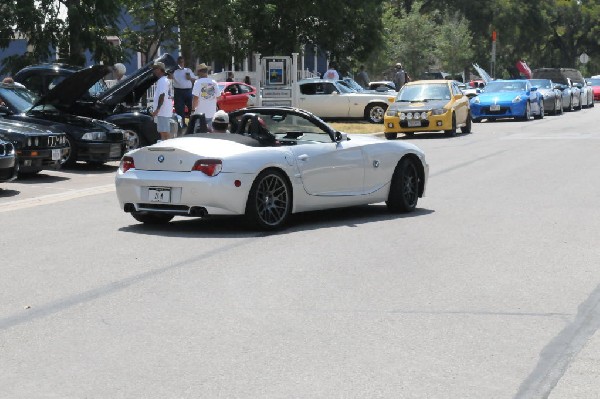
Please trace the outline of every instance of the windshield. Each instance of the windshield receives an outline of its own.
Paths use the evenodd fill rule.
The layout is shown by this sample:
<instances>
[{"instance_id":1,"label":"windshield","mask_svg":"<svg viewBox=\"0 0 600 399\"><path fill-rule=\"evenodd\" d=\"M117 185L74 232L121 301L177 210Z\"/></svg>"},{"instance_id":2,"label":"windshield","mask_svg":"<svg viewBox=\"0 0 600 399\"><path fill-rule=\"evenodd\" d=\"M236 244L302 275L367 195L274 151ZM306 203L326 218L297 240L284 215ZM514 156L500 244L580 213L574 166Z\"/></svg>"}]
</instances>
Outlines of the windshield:
<instances>
[{"instance_id":1,"label":"windshield","mask_svg":"<svg viewBox=\"0 0 600 399\"><path fill-rule=\"evenodd\" d=\"M354 80L350 78L346 78L341 82L343 82L349 87L357 91L358 92L362 92L364 89Z\"/></svg>"},{"instance_id":2,"label":"windshield","mask_svg":"<svg viewBox=\"0 0 600 399\"><path fill-rule=\"evenodd\" d=\"M350 88L337 82L335 82L336 89L338 90L340 94L345 93L356 93L356 90Z\"/></svg>"},{"instance_id":3,"label":"windshield","mask_svg":"<svg viewBox=\"0 0 600 399\"><path fill-rule=\"evenodd\" d=\"M527 86L526 82L502 81L495 81L487 84L485 91L488 92L507 92L522 91L526 91Z\"/></svg>"},{"instance_id":4,"label":"windshield","mask_svg":"<svg viewBox=\"0 0 600 399\"><path fill-rule=\"evenodd\" d=\"M0 87L0 98L2 99L19 113L24 113L28 111L33 105L37 101L37 97L34 93L29 90L25 88L15 87Z\"/></svg>"},{"instance_id":5,"label":"windshield","mask_svg":"<svg viewBox=\"0 0 600 399\"><path fill-rule=\"evenodd\" d=\"M600 78L593 78L589 80L590 83L589 84L593 86L600 86Z\"/></svg>"},{"instance_id":6,"label":"windshield","mask_svg":"<svg viewBox=\"0 0 600 399\"><path fill-rule=\"evenodd\" d=\"M405 85L400 91L396 99L396 102L417 102L437 100L450 100L451 96L448 85L444 83L445 84L427 84Z\"/></svg>"},{"instance_id":7,"label":"windshield","mask_svg":"<svg viewBox=\"0 0 600 399\"><path fill-rule=\"evenodd\" d=\"M548 89L552 89L552 85L550 80L546 79L534 79L530 80L532 86L535 86L539 88Z\"/></svg>"},{"instance_id":8,"label":"windshield","mask_svg":"<svg viewBox=\"0 0 600 399\"><path fill-rule=\"evenodd\" d=\"M95 97L107 90L108 90L108 86L104 80L105 79L99 79L89 90L90 95L91 95Z\"/></svg>"},{"instance_id":9,"label":"windshield","mask_svg":"<svg viewBox=\"0 0 600 399\"><path fill-rule=\"evenodd\" d=\"M328 132L318 126L310 120L302 116L298 115L282 113L283 114L275 114L259 112L252 112L259 117L261 124L283 144L298 144L331 143L331 138ZM243 117L243 114L236 118L236 124L239 124ZM244 126L241 131L245 131L249 126Z\"/></svg>"}]
</instances>

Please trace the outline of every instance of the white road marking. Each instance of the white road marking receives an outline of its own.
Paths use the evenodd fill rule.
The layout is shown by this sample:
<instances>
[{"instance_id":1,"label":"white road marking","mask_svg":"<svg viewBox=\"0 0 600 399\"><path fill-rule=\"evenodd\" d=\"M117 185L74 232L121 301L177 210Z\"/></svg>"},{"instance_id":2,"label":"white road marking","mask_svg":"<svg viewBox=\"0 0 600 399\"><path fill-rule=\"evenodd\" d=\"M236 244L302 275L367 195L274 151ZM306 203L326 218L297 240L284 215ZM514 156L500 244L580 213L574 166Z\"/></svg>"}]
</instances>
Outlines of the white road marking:
<instances>
[{"instance_id":1,"label":"white road marking","mask_svg":"<svg viewBox=\"0 0 600 399\"><path fill-rule=\"evenodd\" d=\"M113 183L108 185L96 186L83 189L66 191L61 193L44 195L42 196L7 202L0 204L0 213L23 209L56 203L88 196L103 194L115 191L115 187Z\"/></svg>"}]
</instances>

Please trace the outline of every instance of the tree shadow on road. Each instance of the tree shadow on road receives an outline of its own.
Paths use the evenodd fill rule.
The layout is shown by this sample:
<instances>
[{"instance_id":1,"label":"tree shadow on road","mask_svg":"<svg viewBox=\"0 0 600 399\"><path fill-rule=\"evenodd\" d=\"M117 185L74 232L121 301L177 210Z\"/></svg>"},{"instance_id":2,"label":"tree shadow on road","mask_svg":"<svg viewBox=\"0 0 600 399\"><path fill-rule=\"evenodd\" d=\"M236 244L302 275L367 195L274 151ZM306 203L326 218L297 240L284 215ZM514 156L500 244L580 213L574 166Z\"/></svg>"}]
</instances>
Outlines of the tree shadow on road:
<instances>
[{"instance_id":1,"label":"tree shadow on road","mask_svg":"<svg viewBox=\"0 0 600 399\"><path fill-rule=\"evenodd\" d=\"M0 188L0 198L8 198L16 196L20 194L20 191L17 190L7 189Z\"/></svg>"},{"instance_id":2,"label":"tree shadow on road","mask_svg":"<svg viewBox=\"0 0 600 399\"><path fill-rule=\"evenodd\" d=\"M179 218L165 225L154 225L134 224L120 228L119 231L131 233L171 237L194 238L236 238L259 237L271 235L281 235L334 227L351 227L356 228L366 224L387 221L425 216L434 213L433 210L418 208L414 212L403 214L395 214L389 213L386 206L378 204L346 208L300 213L292 216L287 227L282 230L271 232L264 232L251 229L246 226L242 217L218 216L203 218Z\"/></svg>"},{"instance_id":3,"label":"tree shadow on road","mask_svg":"<svg viewBox=\"0 0 600 399\"><path fill-rule=\"evenodd\" d=\"M62 167L61 171L66 173L81 174L99 174L112 173L116 172L118 168L118 164L111 163L107 164L103 164L97 165L98 164L79 163L66 167Z\"/></svg>"},{"instance_id":4,"label":"tree shadow on road","mask_svg":"<svg viewBox=\"0 0 600 399\"><path fill-rule=\"evenodd\" d=\"M63 176L45 174L44 172L30 175L24 174L20 174L18 178L14 183L27 184L35 184L48 183L52 183L69 180L71 178Z\"/></svg>"}]
</instances>

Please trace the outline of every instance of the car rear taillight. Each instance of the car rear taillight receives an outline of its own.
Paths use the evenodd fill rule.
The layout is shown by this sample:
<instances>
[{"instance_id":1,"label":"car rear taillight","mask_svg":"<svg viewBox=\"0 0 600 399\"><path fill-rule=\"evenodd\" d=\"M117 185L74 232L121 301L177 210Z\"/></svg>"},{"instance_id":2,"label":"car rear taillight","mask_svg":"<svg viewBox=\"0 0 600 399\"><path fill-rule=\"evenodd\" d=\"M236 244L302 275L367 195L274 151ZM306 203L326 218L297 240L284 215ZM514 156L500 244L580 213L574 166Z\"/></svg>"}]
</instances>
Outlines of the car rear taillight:
<instances>
[{"instance_id":1,"label":"car rear taillight","mask_svg":"<svg viewBox=\"0 0 600 399\"><path fill-rule=\"evenodd\" d=\"M203 159L195 162L194 166L192 167L192 171L198 171L202 172L208 176L217 176L221 172L222 168L222 161L217 159Z\"/></svg>"},{"instance_id":2,"label":"car rear taillight","mask_svg":"<svg viewBox=\"0 0 600 399\"><path fill-rule=\"evenodd\" d=\"M132 157L128 156L124 156L121 161L119 168L123 174L124 173L126 172L130 169L135 167L134 159Z\"/></svg>"}]
</instances>

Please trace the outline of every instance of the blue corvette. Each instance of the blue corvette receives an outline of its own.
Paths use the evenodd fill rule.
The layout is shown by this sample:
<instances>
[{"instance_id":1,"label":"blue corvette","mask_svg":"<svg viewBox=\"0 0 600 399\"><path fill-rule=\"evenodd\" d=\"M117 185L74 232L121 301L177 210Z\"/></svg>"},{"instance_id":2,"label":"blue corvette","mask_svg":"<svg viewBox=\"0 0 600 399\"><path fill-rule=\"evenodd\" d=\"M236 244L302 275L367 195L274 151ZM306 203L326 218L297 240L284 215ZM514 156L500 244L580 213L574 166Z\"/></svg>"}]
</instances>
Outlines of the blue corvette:
<instances>
[{"instance_id":1,"label":"blue corvette","mask_svg":"<svg viewBox=\"0 0 600 399\"><path fill-rule=\"evenodd\" d=\"M541 119L544 115L543 97L529 81L525 80L497 80L488 82L482 93L470 100L472 118L473 122L481 122L482 119L493 121L500 118L513 118L519 120L528 121L532 116L536 119Z\"/></svg>"}]
</instances>

